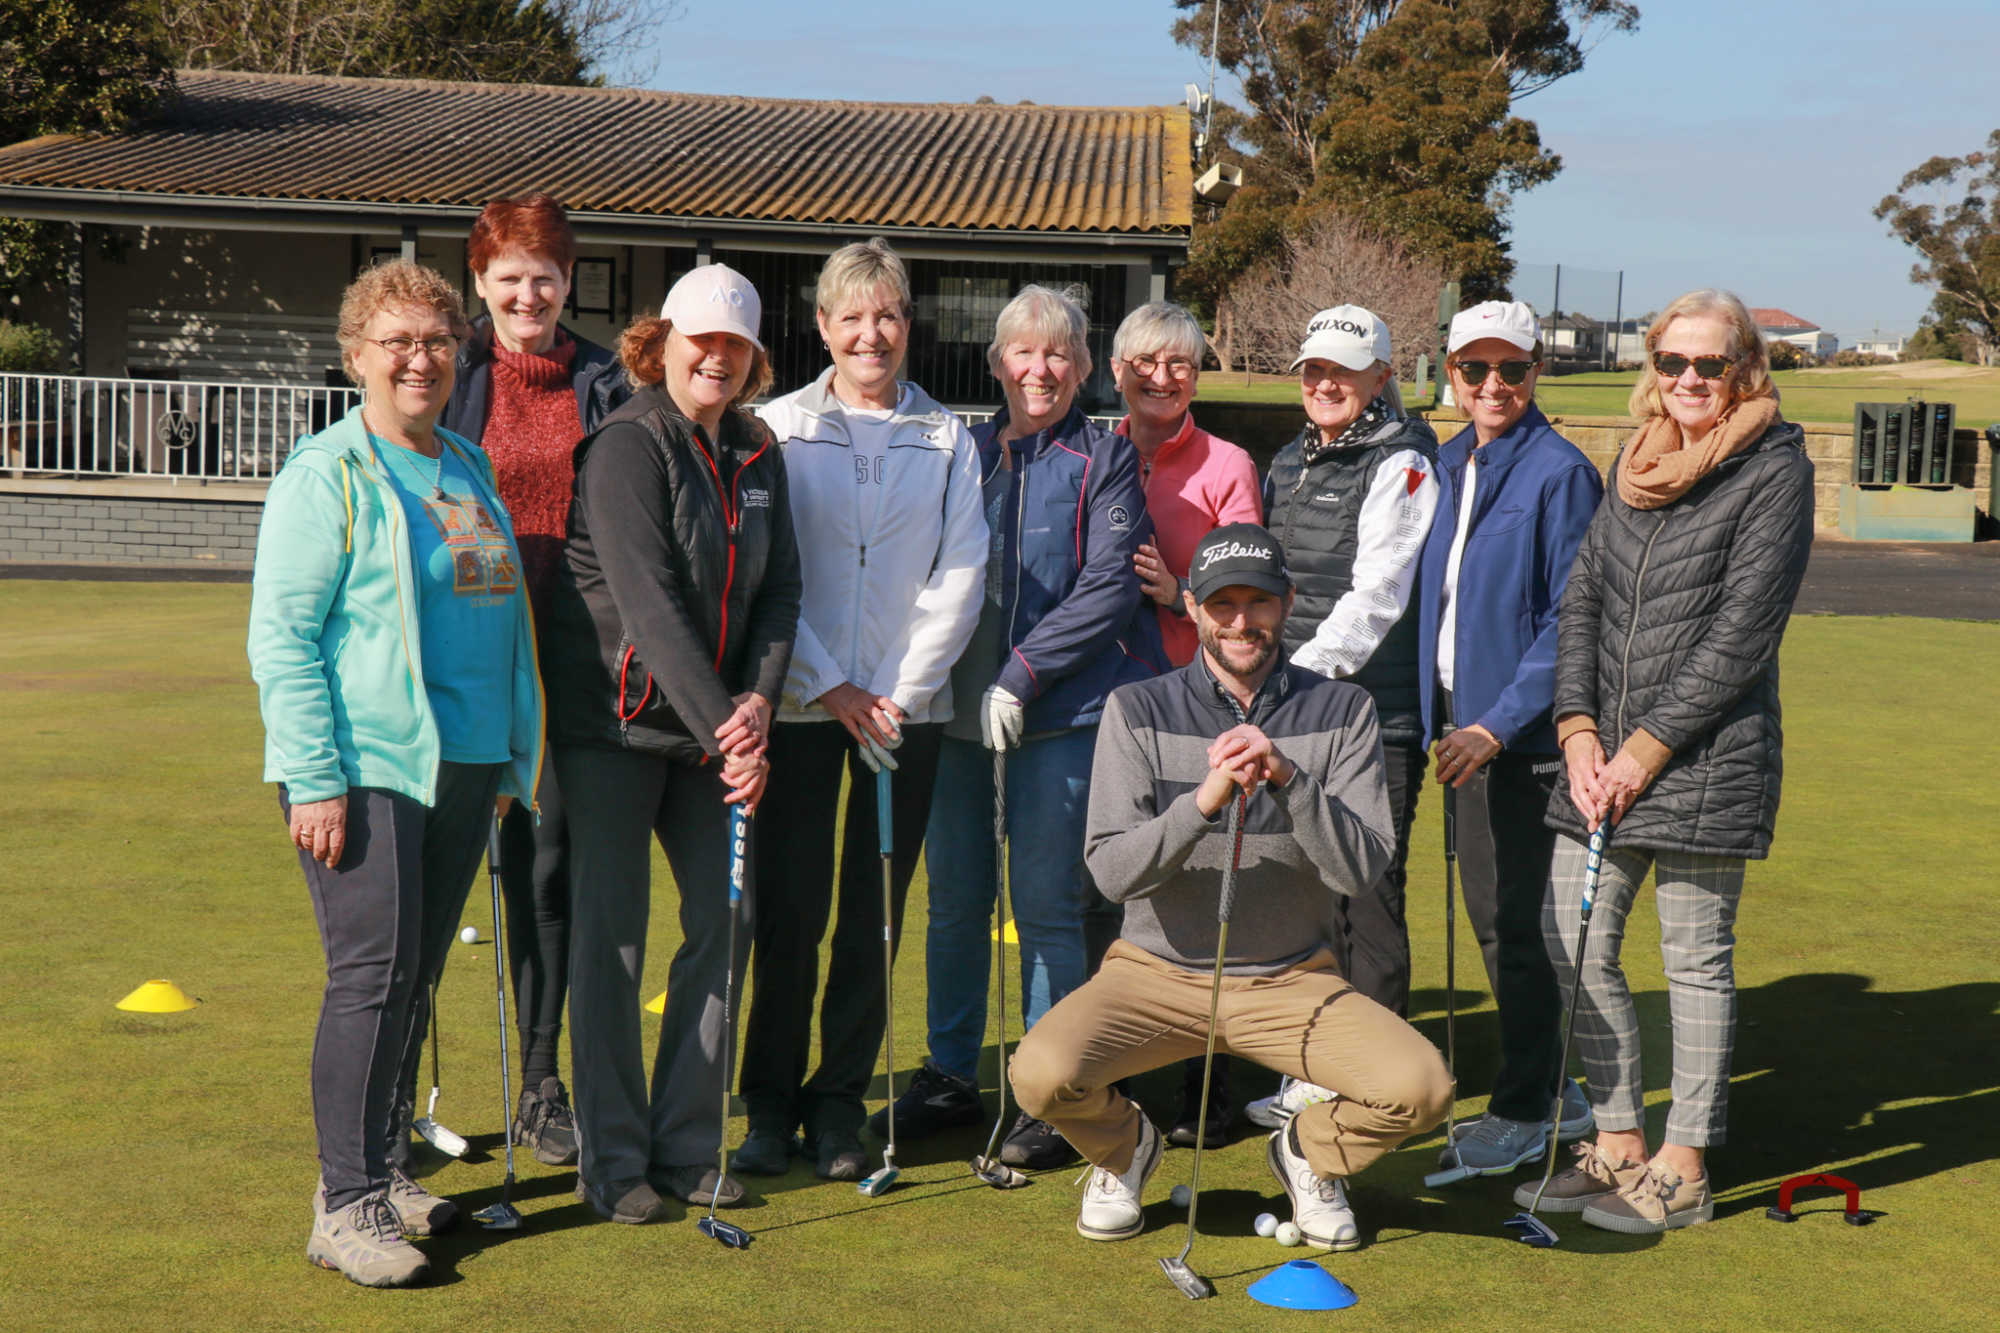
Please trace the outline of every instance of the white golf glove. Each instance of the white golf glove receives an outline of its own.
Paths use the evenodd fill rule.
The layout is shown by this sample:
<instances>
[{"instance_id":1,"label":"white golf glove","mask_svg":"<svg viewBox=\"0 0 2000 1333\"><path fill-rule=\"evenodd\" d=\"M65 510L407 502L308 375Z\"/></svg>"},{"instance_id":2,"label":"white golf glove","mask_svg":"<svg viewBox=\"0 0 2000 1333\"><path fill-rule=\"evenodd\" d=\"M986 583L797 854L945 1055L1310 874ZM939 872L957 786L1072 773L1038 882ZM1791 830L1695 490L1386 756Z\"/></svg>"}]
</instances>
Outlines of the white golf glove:
<instances>
[{"instance_id":1,"label":"white golf glove","mask_svg":"<svg viewBox=\"0 0 2000 1333\"><path fill-rule=\"evenodd\" d=\"M1025 711L1023 703L1007 689L996 684L985 690L980 702L980 728L983 741L987 748L997 751L1004 751L1019 747L1025 726Z\"/></svg>"}]
</instances>

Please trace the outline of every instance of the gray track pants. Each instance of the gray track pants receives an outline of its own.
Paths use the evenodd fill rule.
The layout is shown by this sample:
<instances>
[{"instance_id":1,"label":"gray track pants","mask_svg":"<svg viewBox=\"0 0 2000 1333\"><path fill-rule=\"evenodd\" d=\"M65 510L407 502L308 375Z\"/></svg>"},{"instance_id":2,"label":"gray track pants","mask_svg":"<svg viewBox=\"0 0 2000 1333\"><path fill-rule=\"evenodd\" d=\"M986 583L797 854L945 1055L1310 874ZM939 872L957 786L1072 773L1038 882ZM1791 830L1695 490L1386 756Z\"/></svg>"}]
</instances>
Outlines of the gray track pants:
<instances>
[{"instance_id":1,"label":"gray track pants","mask_svg":"<svg viewBox=\"0 0 2000 1333\"><path fill-rule=\"evenodd\" d=\"M1736 1015L1736 994L1733 969L1734 926L1745 872L1744 859L1640 849L1616 849L1605 852L1591 925L1576 1031L1598 1125L1609 1130L1633 1130L1644 1124L1640 1028L1619 956L1628 915L1649 867L1654 871L1673 1038L1672 1100L1665 1141L1700 1148L1723 1143ZM1557 838L1543 923L1546 946L1565 997L1575 975L1576 938L1587 852L1584 844L1565 834Z\"/></svg>"},{"instance_id":2,"label":"gray track pants","mask_svg":"<svg viewBox=\"0 0 2000 1333\"><path fill-rule=\"evenodd\" d=\"M728 965L727 815L718 769L673 763L654 756L580 746L558 746L554 752L558 782L565 797L571 853L570 1029L581 1177L594 1187L626 1182L672 1166L715 1162L720 1144L720 1104L735 1052L725 1050L723 988ZM650 902L650 841L656 835L667 856L677 886L683 941L669 968L668 995L649 1090L641 1047L641 986ZM736 934L734 1008L740 1004L745 962L752 937L754 875L748 881Z\"/></svg>"}]
</instances>

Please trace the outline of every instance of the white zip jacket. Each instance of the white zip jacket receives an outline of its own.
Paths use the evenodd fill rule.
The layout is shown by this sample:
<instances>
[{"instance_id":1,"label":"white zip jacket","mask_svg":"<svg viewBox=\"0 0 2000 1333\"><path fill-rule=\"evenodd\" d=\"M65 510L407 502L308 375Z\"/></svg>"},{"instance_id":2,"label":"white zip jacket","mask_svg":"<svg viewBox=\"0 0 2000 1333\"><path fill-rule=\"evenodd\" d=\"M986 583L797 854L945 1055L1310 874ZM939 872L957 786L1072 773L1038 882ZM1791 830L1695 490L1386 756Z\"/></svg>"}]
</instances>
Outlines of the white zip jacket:
<instances>
[{"instance_id":1,"label":"white zip jacket","mask_svg":"<svg viewBox=\"0 0 2000 1333\"><path fill-rule=\"evenodd\" d=\"M843 406L831 391L831 367L814 383L757 410L783 445L804 588L790 671L779 703L778 721L831 721L816 699L843 681L893 700L911 723L948 721L952 715L949 691L938 697L980 614L989 537L981 496L978 454L965 424L914 385L903 382L883 455L865 458L854 451Z\"/></svg>"}]
</instances>

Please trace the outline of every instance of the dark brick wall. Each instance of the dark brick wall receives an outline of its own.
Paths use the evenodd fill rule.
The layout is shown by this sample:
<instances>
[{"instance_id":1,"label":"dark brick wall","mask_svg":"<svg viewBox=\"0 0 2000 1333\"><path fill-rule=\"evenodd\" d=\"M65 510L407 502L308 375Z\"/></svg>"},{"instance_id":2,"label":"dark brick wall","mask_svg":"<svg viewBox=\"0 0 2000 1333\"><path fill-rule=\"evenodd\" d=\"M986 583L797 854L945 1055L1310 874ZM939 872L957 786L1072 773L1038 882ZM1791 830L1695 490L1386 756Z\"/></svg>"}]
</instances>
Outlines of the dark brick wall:
<instances>
[{"instance_id":1,"label":"dark brick wall","mask_svg":"<svg viewBox=\"0 0 2000 1333\"><path fill-rule=\"evenodd\" d=\"M247 570L252 564L261 503L175 500L141 497L0 492L0 562L66 565L177 566Z\"/></svg>"}]
</instances>

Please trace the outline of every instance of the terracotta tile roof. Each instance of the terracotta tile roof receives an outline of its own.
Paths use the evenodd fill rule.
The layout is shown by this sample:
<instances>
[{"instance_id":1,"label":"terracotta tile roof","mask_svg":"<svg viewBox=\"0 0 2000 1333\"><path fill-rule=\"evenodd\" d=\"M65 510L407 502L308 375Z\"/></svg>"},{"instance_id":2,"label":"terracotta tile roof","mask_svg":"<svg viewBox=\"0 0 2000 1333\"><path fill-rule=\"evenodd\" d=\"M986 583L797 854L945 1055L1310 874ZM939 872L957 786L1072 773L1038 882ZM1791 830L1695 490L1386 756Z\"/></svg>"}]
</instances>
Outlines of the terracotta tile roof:
<instances>
[{"instance_id":1,"label":"terracotta tile roof","mask_svg":"<svg viewBox=\"0 0 2000 1333\"><path fill-rule=\"evenodd\" d=\"M1178 107L1112 108L789 101L634 90L495 85L183 71L179 102L154 124L106 137L51 136L0 149L0 186L279 200L477 207L502 194L545 189L575 211L805 223L1185 236L1192 220L1187 111Z\"/></svg>"},{"instance_id":2,"label":"terracotta tile roof","mask_svg":"<svg viewBox=\"0 0 2000 1333\"><path fill-rule=\"evenodd\" d=\"M1749 313L1760 329L1767 331L1791 332L1815 330L1820 326L1780 308L1750 308Z\"/></svg>"}]
</instances>

